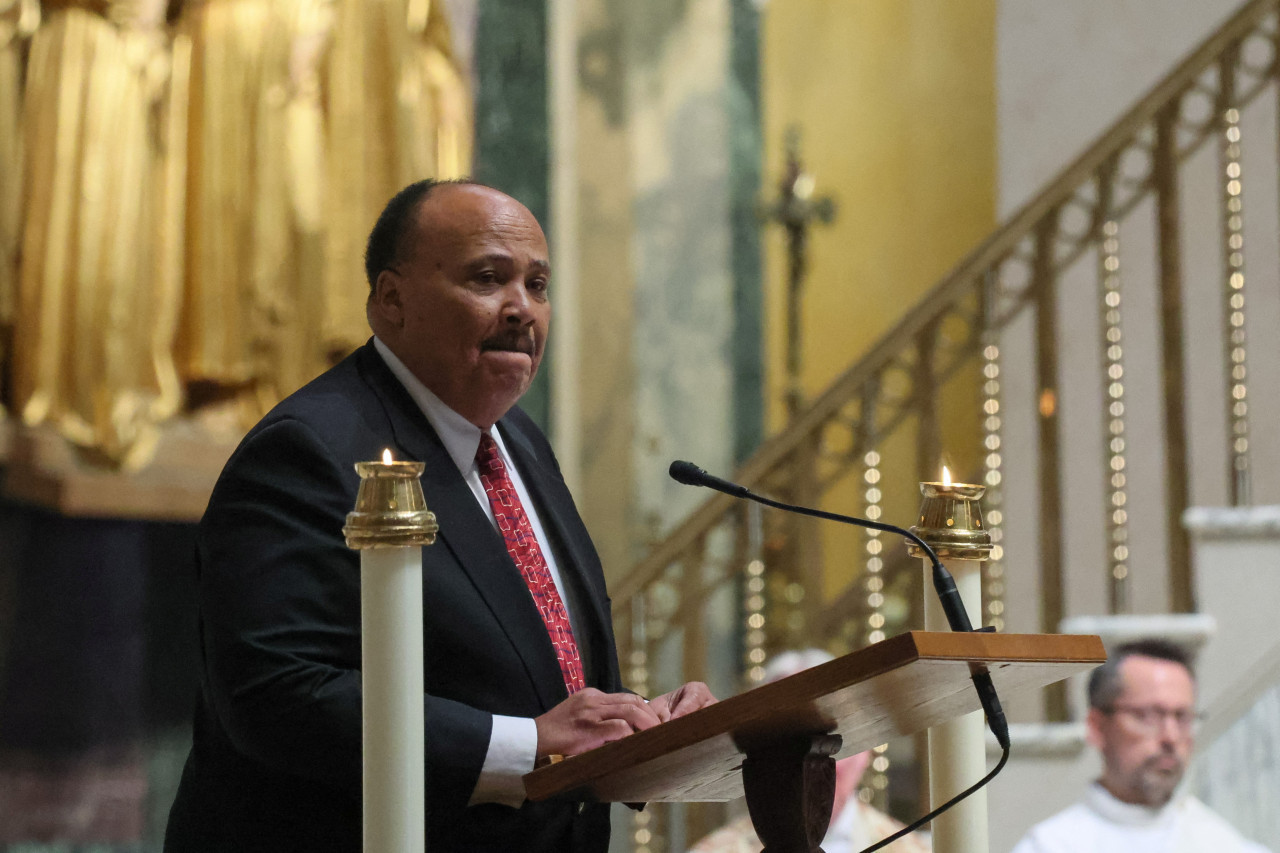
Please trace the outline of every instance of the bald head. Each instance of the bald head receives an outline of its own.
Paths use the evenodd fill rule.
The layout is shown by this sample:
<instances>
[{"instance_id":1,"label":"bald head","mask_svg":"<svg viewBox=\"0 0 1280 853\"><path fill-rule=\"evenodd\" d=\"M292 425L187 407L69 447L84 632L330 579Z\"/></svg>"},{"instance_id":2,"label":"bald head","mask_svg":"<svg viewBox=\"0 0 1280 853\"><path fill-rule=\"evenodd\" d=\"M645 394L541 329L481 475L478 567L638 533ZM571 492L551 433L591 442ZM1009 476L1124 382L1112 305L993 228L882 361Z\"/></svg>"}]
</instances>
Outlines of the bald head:
<instances>
[{"instance_id":1,"label":"bald head","mask_svg":"<svg viewBox=\"0 0 1280 853\"><path fill-rule=\"evenodd\" d=\"M424 179L411 184L400 191L388 202L379 216L368 238L364 260L366 276L372 294L376 286L377 277L383 270L395 267L413 229L420 204L437 187L453 185L478 185L468 179L444 181L432 179Z\"/></svg>"},{"instance_id":2,"label":"bald head","mask_svg":"<svg viewBox=\"0 0 1280 853\"><path fill-rule=\"evenodd\" d=\"M468 182L423 184L403 190L388 206L371 236L365 264L372 281L367 315L372 329L422 383L453 409L481 428L488 428L510 409L531 384L543 356L550 319L550 269L546 239L537 221L524 205L496 189Z\"/></svg>"}]
</instances>

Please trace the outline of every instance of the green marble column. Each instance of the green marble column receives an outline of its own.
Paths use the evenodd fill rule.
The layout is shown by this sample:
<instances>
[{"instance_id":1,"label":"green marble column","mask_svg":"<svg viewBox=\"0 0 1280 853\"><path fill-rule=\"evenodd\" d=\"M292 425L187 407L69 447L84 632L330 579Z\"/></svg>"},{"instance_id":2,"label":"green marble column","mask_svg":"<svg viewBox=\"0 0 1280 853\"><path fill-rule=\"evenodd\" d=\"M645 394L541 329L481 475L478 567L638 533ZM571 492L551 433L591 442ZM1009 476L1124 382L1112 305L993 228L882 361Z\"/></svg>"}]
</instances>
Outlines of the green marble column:
<instances>
[{"instance_id":1,"label":"green marble column","mask_svg":"<svg viewBox=\"0 0 1280 853\"><path fill-rule=\"evenodd\" d=\"M473 178L495 187L522 201L550 233L556 223L549 222L549 159L547 97L547 17L545 0L480 0L474 47L475 99L475 146ZM532 387L520 404L545 430L550 425L549 387L554 371L549 348Z\"/></svg>"}]
</instances>

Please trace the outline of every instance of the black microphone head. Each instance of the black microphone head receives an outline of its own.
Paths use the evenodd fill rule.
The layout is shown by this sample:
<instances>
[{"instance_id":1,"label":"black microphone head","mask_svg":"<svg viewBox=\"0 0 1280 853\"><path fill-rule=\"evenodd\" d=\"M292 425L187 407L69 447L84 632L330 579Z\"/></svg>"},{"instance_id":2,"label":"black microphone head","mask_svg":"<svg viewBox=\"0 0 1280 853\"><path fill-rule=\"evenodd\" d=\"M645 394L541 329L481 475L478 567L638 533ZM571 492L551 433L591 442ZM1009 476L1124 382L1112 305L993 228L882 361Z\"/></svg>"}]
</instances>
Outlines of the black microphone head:
<instances>
[{"instance_id":1,"label":"black microphone head","mask_svg":"<svg viewBox=\"0 0 1280 853\"><path fill-rule=\"evenodd\" d=\"M669 476L681 484L698 486L705 485L706 472L692 463L684 460L674 460L669 467Z\"/></svg>"}]
</instances>

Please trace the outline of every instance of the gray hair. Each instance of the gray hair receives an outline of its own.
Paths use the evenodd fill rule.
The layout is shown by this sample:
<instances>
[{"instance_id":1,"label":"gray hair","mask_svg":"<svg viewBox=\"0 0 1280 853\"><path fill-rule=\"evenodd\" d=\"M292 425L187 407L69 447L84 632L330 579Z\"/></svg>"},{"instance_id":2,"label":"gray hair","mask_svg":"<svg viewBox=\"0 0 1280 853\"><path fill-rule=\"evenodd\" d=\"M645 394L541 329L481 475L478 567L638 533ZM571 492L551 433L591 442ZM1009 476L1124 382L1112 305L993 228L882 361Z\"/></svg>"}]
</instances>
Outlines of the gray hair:
<instances>
[{"instance_id":1,"label":"gray hair","mask_svg":"<svg viewBox=\"0 0 1280 853\"><path fill-rule=\"evenodd\" d=\"M1168 661L1183 666L1194 681L1193 657L1186 648L1172 641L1160 638L1147 638L1124 643L1114 649L1104 664L1092 671L1088 683L1088 699L1090 707L1105 711L1110 709L1123 691L1124 686L1120 671L1121 664L1128 658L1138 656Z\"/></svg>"}]
</instances>

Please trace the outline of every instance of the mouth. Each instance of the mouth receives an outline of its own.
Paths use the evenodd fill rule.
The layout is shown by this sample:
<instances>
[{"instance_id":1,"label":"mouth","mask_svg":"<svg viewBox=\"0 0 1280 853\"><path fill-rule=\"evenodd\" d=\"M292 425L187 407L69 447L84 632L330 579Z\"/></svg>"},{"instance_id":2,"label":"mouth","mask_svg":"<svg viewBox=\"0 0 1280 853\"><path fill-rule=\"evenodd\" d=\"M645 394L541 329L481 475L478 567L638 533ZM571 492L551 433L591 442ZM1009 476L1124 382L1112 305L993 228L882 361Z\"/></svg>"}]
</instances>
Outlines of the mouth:
<instances>
[{"instance_id":1,"label":"mouth","mask_svg":"<svg viewBox=\"0 0 1280 853\"><path fill-rule=\"evenodd\" d=\"M521 353L532 357L535 352L535 344L532 334L527 332L514 332L495 336L485 339L481 344L481 352L510 352Z\"/></svg>"},{"instance_id":2,"label":"mouth","mask_svg":"<svg viewBox=\"0 0 1280 853\"><path fill-rule=\"evenodd\" d=\"M1147 763L1149 768L1162 775L1179 774L1183 771L1183 764L1176 756L1162 755L1150 759Z\"/></svg>"}]
</instances>

